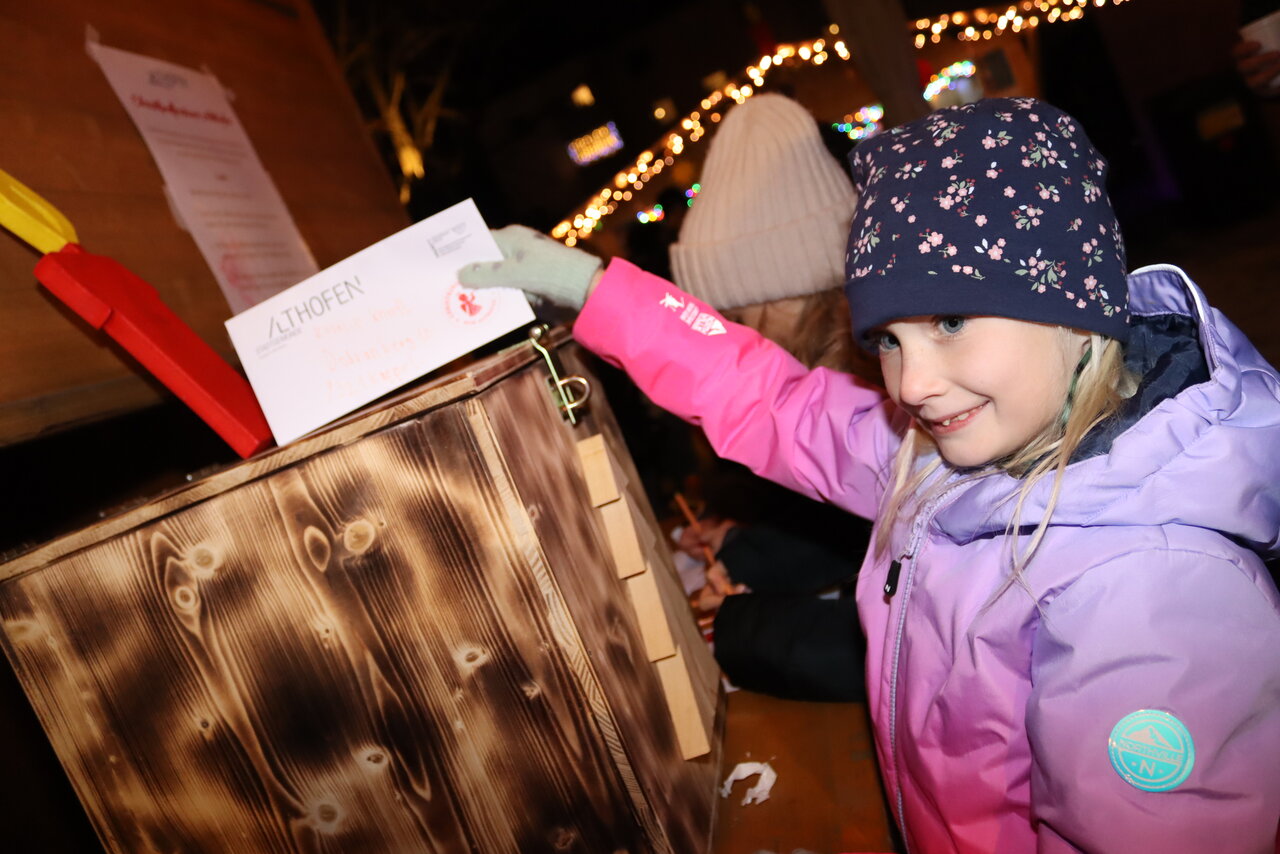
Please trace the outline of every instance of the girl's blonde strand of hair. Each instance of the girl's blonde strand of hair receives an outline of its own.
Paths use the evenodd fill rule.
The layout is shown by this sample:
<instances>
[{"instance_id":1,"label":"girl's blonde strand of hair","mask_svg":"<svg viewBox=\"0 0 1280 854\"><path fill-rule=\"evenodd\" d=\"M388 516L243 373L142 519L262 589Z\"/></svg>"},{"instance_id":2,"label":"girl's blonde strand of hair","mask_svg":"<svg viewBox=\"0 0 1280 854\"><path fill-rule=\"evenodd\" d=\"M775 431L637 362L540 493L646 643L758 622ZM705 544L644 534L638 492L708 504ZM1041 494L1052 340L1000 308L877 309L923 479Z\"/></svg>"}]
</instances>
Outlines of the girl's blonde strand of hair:
<instances>
[{"instance_id":1,"label":"girl's blonde strand of hair","mask_svg":"<svg viewBox=\"0 0 1280 854\"><path fill-rule=\"evenodd\" d=\"M919 490L922 485L943 463L939 456L926 465L916 470L917 461L925 453L927 448L937 448L931 439L913 419L906 431L893 463L893 485L887 494L879 515L881 520L874 545L878 556L883 555L888 547L891 533L906 501Z\"/></svg>"},{"instance_id":2,"label":"girl's blonde strand of hair","mask_svg":"<svg viewBox=\"0 0 1280 854\"><path fill-rule=\"evenodd\" d=\"M1080 374L1065 424L1054 425L1006 466L1012 473L1019 474L1028 466L1016 495L1016 504L1006 531L1011 543L1011 575L990 599L994 601L1015 582L1031 593L1025 578L1026 569L1038 550L1047 532L1059 499L1066 468L1085 437L1117 412L1124 398L1132 394L1134 383L1126 376L1122 344L1099 334L1091 334L1089 352L1093 355ZM1045 508L1034 530L1022 547L1019 542L1024 504L1039 482L1052 472L1053 483Z\"/></svg>"},{"instance_id":3,"label":"girl's blonde strand of hair","mask_svg":"<svg viewBox=\"0 0 1280 854\"><path fill-rule=\"evenodd\" d=\"M991 598L992 603L1014 583L1031 592L1024 573L1046 535L1059 498L1065 471L1078 447L1088 434L1117 412L1123 399L1132 395L1135 382L1124 369L1123 344L1094 332L1090 335L1089 350L1092 355L1077 380L1065 423L1055 422L1017 454L975 474L975 479L1004 471L1022 480L1021 486L1004 499L1017 502L1006 530L1010 544L1011 574ZM894 463L894 485L884 501L875 545L877 554L882 555L888 547L890 535L907 501L942 463L939 457L917 471L917 460L931 447L936 448L921 428L913 422L908 429ZM1024 504L1038 483L1052 471L1054 480L1048 500L1035 529L1023 546L1019 541Z\"/></svg>"}]
</instances>

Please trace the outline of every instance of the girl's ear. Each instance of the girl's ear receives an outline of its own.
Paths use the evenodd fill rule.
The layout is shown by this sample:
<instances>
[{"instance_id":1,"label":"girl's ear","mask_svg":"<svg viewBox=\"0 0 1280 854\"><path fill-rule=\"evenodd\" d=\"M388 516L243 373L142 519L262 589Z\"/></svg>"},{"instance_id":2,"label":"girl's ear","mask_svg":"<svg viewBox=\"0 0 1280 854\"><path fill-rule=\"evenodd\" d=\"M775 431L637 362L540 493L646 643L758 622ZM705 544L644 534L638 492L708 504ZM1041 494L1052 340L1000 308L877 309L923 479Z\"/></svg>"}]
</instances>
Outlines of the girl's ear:
<instances>
[{"instance_id":1,"label":"girl's ear","mask_svg":"<svg viewBox=\"0 0 1280 854\"><path fill-rule=\"evenodd\" d=\"M1073 338L1072 345L1077 357L1081 357L1090 346L1092 332L1073 328L1069 330Z\"/></svg>"},{"instance_id":2,"label":"girl's ear","mask_svg":"<svg viewBox=\"0 0 1280 854\"><path fill-rule=\"evenodd\" d=\"M1090 349L1092 333L1071 327L1059 326L1061 336L1059 340L1062 347L1061 352L1065 368L1075 376L1079 375Z\"/></svg>"}]
</instances>

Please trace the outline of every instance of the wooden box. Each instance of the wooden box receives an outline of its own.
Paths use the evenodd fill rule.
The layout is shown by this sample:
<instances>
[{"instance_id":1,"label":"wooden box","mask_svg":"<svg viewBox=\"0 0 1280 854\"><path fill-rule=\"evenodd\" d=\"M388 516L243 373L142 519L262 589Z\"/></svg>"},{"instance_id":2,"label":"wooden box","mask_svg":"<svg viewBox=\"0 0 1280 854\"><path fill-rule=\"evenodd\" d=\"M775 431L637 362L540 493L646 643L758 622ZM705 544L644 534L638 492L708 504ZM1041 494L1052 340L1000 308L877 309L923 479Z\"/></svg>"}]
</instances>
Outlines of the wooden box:
<instances>
[{"instance_id":1,"label":"wooden box","mask_svg":"<svg viewBox=\"0 0 1280 854\"><path fill-rule=\"evenodd\" d=\"M602 394L594 394L576 425L568 423L551 395L548 366L526 343L278 450L234 466L0 566L0 626L4 649L103 843L111 852L584 852L705 852L710 844L722 708L717 669L694 625L656 523ZM562 370L590 378L575 344L559 344Z\"/></svg>"}]
</instances>

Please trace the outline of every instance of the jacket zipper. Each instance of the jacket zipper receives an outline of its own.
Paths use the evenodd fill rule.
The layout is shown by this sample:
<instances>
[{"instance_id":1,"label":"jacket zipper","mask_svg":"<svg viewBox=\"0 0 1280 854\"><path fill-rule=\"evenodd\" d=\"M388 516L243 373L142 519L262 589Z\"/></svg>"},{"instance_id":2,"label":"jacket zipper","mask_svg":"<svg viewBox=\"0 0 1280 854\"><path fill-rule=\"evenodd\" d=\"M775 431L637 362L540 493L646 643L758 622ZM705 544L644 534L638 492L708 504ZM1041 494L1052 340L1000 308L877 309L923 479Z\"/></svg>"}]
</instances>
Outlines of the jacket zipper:
<instances>
[{"instance_id":1,"label":"jacket zipper","mask_svg":"<svg viewBox=\"0 0 1280 854\"><path fill-rule=\"evenodd\" d=\"M892 598L897 589L901 566L902 561L909 560L911 556L908 554L904 554L891 562L886 582L883 587L883 591L886 597Z\"/></svg>"},{"instance_id":2,"label":"jacket zipper","mask_svg":"<svg viewBox=\"0 0 1280 854\"><path fill-rule=\"evenodd\" d=\"M896 629L890 691L890 741L891 755L895 777L895 789L897 817L906 854L910 854L903 799L901 770L899 766L896 734L897 724L897 692L899 660L910 588L914 573L914 559L927 526L945 500L961 483L945 490L916 515L906 549L899 558L891 562L884 589L887 599L891 599L897 589L903 562L911 562L904 583L904 599L901 605Z\"/></svg>"}]
</instances>

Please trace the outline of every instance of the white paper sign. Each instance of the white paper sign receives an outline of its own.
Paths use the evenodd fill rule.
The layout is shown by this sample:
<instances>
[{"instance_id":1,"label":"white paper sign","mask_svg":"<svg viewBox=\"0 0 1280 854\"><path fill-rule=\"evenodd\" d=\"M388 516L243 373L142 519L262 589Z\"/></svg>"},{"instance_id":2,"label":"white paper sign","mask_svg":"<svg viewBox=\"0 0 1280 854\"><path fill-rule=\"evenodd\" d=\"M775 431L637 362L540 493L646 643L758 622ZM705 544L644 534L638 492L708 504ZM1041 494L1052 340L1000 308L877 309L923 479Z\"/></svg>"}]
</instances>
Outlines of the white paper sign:
<instances>
[{"instance_id":1,"label":"white paper sign","mask_svg":"<svg viewBox=\"0 0 1280 854\"><path fill-rule=\"evenodd\" d=\"M235 314L319 271L317 265L216 78L206 73L90 42L89 48L144 139L164 179L166 193L180 224L190 232Z\"/></svg>"},{"instance_id":2,"label":"white paper sign","mask_svg":"<svg viewBox=\"0 0 1280 854\"><path fill-rule=\"evenodd\" d=\"M226 328L278 443L283 445L534 319L523 293L515 290L466 290L456 282L456 269L472 262L501 260L503 256L470 198L385 239L227 321Z\"/></svg>"}]
</instances>

